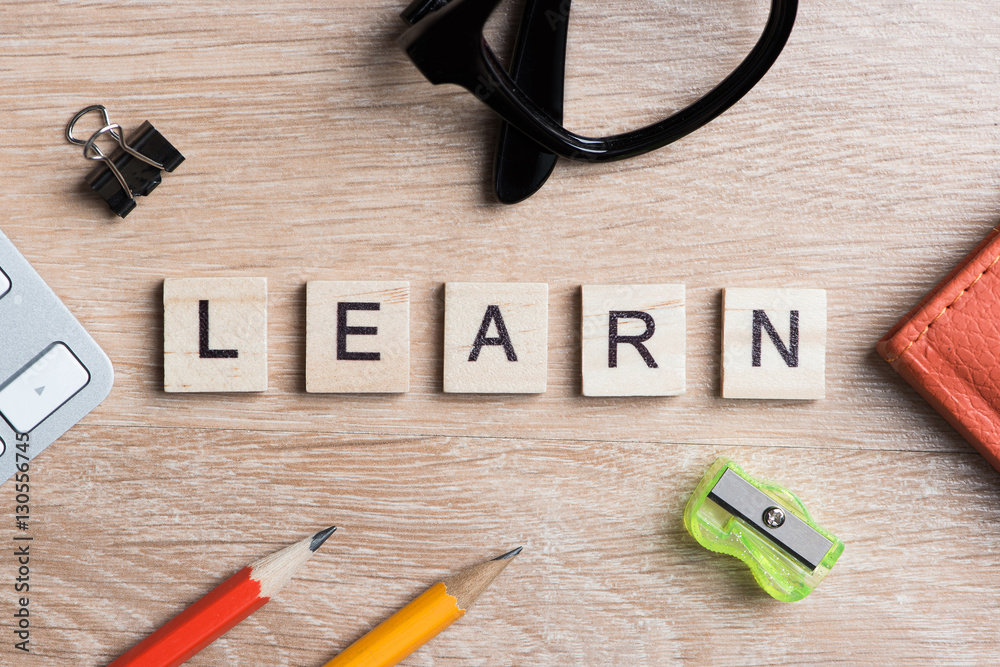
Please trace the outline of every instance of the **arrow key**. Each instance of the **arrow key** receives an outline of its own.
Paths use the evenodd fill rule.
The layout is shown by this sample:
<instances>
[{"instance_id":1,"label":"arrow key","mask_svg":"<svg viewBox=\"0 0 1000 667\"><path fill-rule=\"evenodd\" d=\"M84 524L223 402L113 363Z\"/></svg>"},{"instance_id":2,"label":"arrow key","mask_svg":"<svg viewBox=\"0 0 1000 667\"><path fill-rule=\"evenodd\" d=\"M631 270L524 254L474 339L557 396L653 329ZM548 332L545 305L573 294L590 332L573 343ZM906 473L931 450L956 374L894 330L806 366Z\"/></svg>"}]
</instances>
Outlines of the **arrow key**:
<instances>
[{"instance_id":1,"label":"arrow key","mask_svg":"<svg viewBox=\"0 0 1000 667\"><path fill-rule=\"evenodd\" d=\"M28 433L88 384L91 375L64 343L58 342L52 344L0 386L0 413L18 433Z\"/></svg>"}]
</instances>

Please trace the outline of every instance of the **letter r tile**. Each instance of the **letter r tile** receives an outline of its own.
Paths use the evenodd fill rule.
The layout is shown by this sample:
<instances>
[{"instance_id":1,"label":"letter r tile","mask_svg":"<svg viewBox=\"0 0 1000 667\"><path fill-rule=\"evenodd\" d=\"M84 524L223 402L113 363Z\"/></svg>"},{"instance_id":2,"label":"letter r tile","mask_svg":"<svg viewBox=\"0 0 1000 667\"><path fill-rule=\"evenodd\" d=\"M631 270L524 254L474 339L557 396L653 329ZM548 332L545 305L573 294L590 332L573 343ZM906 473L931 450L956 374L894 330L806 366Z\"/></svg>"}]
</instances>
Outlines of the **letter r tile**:
<instances>
[{"instance_id":1,"label":"letter r tile","mask_svg":"<svg viewBox=\"0 0 1000 667\"><path fill-rule=\"evenodd\" d=\"M657 285L586 285L582 287L582 358L583 392L584 396L671 396L683 394L685 390L685 287L681 284L661 284Z\"/></svg>"},{"instance_id":2,"label":"letter r tile","mask_svg":"<svg viewBox=\"0 0 1000 667\"><path fill-rule=\"evenodd\" d=\"M548 313L548 284L510 283L447 283L445 287L445 301L443 390L448 393L544 393L547 385Z\"/></svg>"},{"instance_id":3,"label":"letter r tile","mask_svg":"<svg viewBox=\"0 0 1000 667\"><path fill-rule=\"evenodd\" d=\"M306 391L316 393L403 393L409 391L409 283L405 281L310 281L307 285L306 347Z\"/></svg>"},{"instance_id":4,"label":"letter r tile","mask_svg":"<svg viewBox=\"0 0 1000 667\"><path fill-rule=\"evenodd\" d=\"M826 291L821 289L786 289L728 288L723 290L722 381L722 397L727 398L785 399L820 399L825 397L825 356L827 325Z\"/></svg>"},{"instance_id":5,"label":"letter r tile","mask_svg":"<svg viewBox=\"0 0 1000 667\"><path fill-rule=\"evenodd\" d=\"M167 278L163 286L164 312L164 390L168 392L254 392L267 390L267 283L265 278L237 278Z\"/></svg>"}]
</instances>

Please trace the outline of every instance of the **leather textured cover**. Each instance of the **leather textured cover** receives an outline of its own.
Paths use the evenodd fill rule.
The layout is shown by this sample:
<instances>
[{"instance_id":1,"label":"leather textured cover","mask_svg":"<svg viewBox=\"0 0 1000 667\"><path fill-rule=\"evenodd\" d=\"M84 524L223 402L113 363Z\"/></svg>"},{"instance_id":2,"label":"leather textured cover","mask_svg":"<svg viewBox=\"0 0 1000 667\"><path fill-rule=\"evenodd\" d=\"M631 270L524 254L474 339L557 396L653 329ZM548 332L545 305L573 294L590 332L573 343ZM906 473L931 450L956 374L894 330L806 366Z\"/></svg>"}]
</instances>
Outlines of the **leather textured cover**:
<instances>
[{"instance_id":1,"label":"leather textured cover","mask_svg":"<svg viewBox=\"0 0 1000 667\"><path fill-rule=\"evenodd\" d=\"M1000 262L1000 231L994 229L966 258L889 331L876 347L880 355L958 430L996 469L1000 471Z\"/></svg>"}]
</instances>

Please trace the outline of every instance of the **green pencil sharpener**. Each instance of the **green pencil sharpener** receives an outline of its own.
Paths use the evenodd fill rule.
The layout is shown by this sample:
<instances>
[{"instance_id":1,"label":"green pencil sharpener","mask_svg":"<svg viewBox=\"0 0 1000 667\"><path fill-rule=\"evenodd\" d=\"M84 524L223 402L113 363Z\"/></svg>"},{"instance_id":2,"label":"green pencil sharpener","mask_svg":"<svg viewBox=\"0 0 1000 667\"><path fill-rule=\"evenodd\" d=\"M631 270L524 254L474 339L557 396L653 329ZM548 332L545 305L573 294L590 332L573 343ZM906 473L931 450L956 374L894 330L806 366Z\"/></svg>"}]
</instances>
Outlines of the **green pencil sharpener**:
<instances>
[{"instance_id":1,"label":"green pencil sharpener","mask_svg":"<svg viewBox=\"0 0 1000 667\"><path fill-rule=\"evenodd\" d=\"M718 458L698 484L684 511L684 524L691 535L705 548L736 557L748 565L759 585L777 600L791 602L803 599L818 585L834 565L844 550L844 543L814 522L805 507L797 497L782 487L753 479L728 458Z\"/></svg>"}]
</instances>

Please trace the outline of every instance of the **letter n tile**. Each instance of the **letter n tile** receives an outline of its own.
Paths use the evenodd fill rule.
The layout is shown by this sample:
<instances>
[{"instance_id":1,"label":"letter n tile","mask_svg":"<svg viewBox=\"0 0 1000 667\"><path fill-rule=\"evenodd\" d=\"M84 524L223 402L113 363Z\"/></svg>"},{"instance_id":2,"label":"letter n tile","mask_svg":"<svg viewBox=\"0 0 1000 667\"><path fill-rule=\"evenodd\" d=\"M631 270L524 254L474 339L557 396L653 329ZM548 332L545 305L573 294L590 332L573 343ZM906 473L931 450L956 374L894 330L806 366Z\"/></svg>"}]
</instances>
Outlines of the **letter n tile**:
<instances>
[{"instance_id":1,"label":"letter n tile","mask_svg":"<svg viewBox=\"0 0 1000 667\"><path fill-rule=\"evenodd\" d=\"M825 397L825 362L827 306L825 289L786 289L726 288L723 295L723 328L722 397L727 398L787 399L820 399Z\"/></svg>"}]
</instances>

